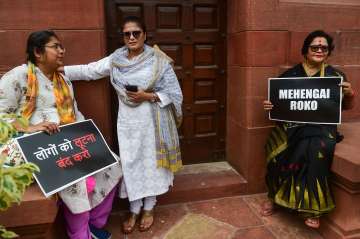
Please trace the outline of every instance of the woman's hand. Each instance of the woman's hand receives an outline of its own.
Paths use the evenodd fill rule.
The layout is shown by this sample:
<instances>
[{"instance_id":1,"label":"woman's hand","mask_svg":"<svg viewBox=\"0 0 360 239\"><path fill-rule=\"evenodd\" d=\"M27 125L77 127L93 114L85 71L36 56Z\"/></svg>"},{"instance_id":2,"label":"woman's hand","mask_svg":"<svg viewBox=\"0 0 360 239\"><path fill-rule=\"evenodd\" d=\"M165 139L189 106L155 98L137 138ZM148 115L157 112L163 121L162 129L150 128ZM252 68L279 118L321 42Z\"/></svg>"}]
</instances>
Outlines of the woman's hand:
<instances>
[{"instance_id":1,"label":"woman's hand","mask_svg":"<svg viewBox=\"0 0 360 239\"><path fill-rule=\"evenodd\" d=\"M63 74L64 74L64 66L61 66L57 68L57 71Z\"/></svg>"},{"instance_id":2,"label":"woman's hand","mask_svg":"<svg viewBox=\"0 0 360 239\"><path fill-rule=\"evenodd\" d=\"M264 103L263 104L264 110L272 110L273 106L273 105L270 101L266 100L262 102Z\"/></svg>"},{"instance_id":3,"label":"woman's hand","mask_svg":"<svg viewBox=\"0 0 360 239\"><path fill-rule=\"evenodd\" d=\"M22 132L29 133L34 133L40 131L44 131L50 135L56 133L60 131L59 125L55 123L51 122L44 121L44 122L39 123L34 125L30 125Z\"/></svg>"},{"instance_id":4,"label":"woman's hand","mask_svg":"<svg viewBox=\"0 0 360 239\"><path fill-rule=\"evenodd\" d=\"M137 103L142 103L144 101L149 101L153 99L153 94L151 93L146 92L140 89L136 92L128 91L126 91L127 96L129 97L130 101Z\"/></svg>"},{"instance_id":5,"label":"woman's hand","mask_svg":"<svg viewBox=\"0 0 360 239\"><path fill-rule=\"evenodd\" d=\"M354 95L354 92L351 86L351 83L349 82L344 82L339 85L343 88L342 89L345 97L346 96L349 97L350 95L350 97Z\"/></svg>"}]
</instances>

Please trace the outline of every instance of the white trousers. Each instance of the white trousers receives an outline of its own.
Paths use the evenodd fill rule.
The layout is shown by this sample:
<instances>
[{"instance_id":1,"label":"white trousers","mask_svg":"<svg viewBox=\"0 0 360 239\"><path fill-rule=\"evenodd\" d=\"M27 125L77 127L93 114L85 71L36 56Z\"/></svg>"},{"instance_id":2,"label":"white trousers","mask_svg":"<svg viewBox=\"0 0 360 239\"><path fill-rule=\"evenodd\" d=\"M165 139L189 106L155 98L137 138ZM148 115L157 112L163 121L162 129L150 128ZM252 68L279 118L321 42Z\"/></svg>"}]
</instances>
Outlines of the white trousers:
<instances>
[{"instance_id":1,"label":"white trousers","mask_svg":"<svg viewBox=\"0 0 360 239\"><path fill-rule=\"evenodd\" d=\"M139 214L142 207L143 207L144 210L149 211L153 209L156 204L157 200L156 201L156 196L148 196L150 197L145 197L145 198L132 201L130 201L130 210L132 213Z\"/></svg>"}]
</instances>

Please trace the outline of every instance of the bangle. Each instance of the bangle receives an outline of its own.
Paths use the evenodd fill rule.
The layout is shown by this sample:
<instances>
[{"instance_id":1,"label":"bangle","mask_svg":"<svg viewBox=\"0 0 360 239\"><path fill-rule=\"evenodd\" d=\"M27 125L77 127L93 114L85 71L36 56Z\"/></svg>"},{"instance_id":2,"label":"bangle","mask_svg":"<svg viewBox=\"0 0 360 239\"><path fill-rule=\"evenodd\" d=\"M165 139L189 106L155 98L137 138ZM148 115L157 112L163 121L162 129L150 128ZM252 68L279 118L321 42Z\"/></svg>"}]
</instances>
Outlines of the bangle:
<instances>
[{"instance_id":1,"label":"bangle","mask_svg":"<svg viewBox=\"0 0 360 239\"><path fill-rule=\"evenodd\" d=\"M153 104L154 103L157 101L157 95L154 93L152 93L152 99L150 100Z\"/></svg>"}]
</instances>

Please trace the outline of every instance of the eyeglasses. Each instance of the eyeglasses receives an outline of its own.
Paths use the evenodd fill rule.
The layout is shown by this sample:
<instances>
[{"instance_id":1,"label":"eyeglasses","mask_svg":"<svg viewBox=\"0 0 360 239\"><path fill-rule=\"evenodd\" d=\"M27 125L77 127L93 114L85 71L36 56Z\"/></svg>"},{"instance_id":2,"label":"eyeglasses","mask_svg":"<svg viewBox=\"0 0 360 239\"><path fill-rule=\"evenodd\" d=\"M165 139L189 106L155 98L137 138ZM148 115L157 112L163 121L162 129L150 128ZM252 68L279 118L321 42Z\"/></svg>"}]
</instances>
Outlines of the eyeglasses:
<instances>
[{"instance_id":1,"label":"eyeglasses","mask_svg":"<svg viewBox=\"0 0 360 239\"><path fill-rule=\"evenodd\" d=\"M130 39L132 35L135 39L138 39L140 36L142 32L143 31L127 31L129 32L125 32L121 33L123 34L123 37L127 38L125 39Z\"/></svg>"},{"instance_id":2,"label":"eyeglasses","mask_svg":"<svg viewBox=\"0 0 360 239\"><path fill-rule=\"evenodd\" d=\"M321 52L326 53L329 51L329 47L325 45L310 45L309 47L312 52L319 52L317 51L321 50Z\"/></svg>"},{"instance_id":3,"label":"eyeglasses","mask_svg":"<svg viewBox=\"0 0 360 239\"><path fill-rule=\"evenodd\" d=\"M53 49L57 50L61 50L65 51L65 47L61 44L59 43L55 43L52 45L45 45L45 47L53 48Z\"/></svg>"}]
</instances>

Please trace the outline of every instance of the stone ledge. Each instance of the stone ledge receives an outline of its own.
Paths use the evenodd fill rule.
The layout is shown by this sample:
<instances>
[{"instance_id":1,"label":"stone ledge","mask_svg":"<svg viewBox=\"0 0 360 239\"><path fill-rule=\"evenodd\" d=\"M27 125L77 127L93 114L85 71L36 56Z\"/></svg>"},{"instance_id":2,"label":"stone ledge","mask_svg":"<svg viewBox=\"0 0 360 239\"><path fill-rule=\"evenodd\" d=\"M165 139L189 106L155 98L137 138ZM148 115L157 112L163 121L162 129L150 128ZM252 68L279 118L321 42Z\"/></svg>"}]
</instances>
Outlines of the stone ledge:
<instances>
[{"instance_id":1,"label":"stone ledge","mask_svg":"<svg viewBox=\"0 0 360 239\"><path fill-rule=\"evenodd\" d=\"M352 123L344 123L339 128L340 133L344 135L344 140L337 145L336 147L332 169L333 176L331 181L336 205L336 209L322 220L322 226L320 227L320 231L324 238L331 239L345 239L360 238L360 172L360 148L357 143L360 142L360 122L354 122Z\"/></svg>"},{"instance_id":2,"label":"stone ledge","mask_svg":"<svg viewBox=\"0 0 360 239\"><path fill-rule=\"evenodd\" d=\"M45 234L55 220L58 209L55 198L53 197L49 198L45 198L37 184L33 184L27 188L24 194L22 202L18 205L14 204L9 208L5 211L0 211L0 223L9 229L13 230L19 234L23 238L39 237Z\"/></svg>"},{"instance_id":3,"label":"stone ledge","mask_svg":"<svg viewBox=\"0 0 360 239\"><path fill-rule=\"evenodd\" d=\"M360 148L358 142L360 142L360 122L355 122L353 123L346 123L342 124L339 128L340 133L344 135L344 140L336 146L335 155L334 160L332 164L332 171L337 175L344 179L349 181L354 186L360 190Z\"/></svg>"},{"instance_id":4,"label":"stone ledge","mask_svg":"<svg viewBox=\"0 0 360 239\"><path fill-rule=\"evenodd\" d=\"M175 175L174 186L169 192L164 195L159 196L159 204L165 204L195 201L224 197L233 196L246 194L247 190L247 181L226 162L218 162L214 163L209 163L186 165L182 171Z\"/></svg>"}]
</instances>

